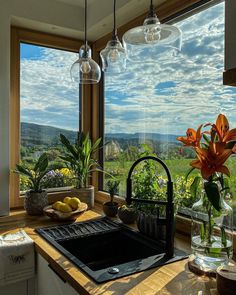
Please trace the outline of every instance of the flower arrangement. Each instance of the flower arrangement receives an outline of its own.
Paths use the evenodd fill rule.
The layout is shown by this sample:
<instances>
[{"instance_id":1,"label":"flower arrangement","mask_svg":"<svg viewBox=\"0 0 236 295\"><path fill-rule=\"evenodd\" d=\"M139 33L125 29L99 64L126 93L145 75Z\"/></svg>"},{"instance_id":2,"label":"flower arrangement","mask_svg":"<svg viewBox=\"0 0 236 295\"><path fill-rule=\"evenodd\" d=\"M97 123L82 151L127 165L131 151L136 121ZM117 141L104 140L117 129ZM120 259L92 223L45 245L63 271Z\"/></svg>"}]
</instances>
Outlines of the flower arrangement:
<instances>
[{"instance_id":1,"label":"flower arrangement","mask_svg":"<svg viewBox=\"0 0 236 295\"><path fill-rule=\"evenodd\" d=\"M232 248L233 238L232 234L233 212L231 207L225 202L225 198L230 190L228 180L225 176L230 177L230 172L226 164L227 159L236 152L236 128L230 130L228 120L225 115L219 114L215 123L209 123L200 125L197 130L189 128L186 133L186 137L178 137L177 139L194 150L197 158L190 163L191 168L188 173L186 179L188 179L189 174L195 169L200 170L201 176L195 176L191 188L191 193L196 195L203 178L203 189L200 193L201 199L192 206L192 218L191 245L194 256L193 264L203 271L210 270L214 270L219 266L227 263L229 258L232 257ZM203 128L209 128L208 130L202 131Z\"/></svg>"},{"instance_id":2,"label":"flower arrangement","mask_svg":"<svg viewBox=\"0 0 236 295\"><path fill-rule=\"evenodd\" d=\"M231 176L228 168L225 164L226 160L234 153L236 152L236 147L235 143L236 139L236 128L230 130L228 120L225 115L219 113L215 124L208 123L203 126L203 124L198 127L197 131L191 128L187 129L186 137L178 137L177 140L183 142L185 146L191 147L195 150L197 158L190 163L191 168L189 173L195 169L199 169L202 177L205 181L204 184L204 188L207 196L212 205L216 210L220 211L220 193L217 185L214 181L219 181L223 191L226 189L223 175ZM202 127L210 127L210 130L202 132Z\"/></svg>"}]
</instances>

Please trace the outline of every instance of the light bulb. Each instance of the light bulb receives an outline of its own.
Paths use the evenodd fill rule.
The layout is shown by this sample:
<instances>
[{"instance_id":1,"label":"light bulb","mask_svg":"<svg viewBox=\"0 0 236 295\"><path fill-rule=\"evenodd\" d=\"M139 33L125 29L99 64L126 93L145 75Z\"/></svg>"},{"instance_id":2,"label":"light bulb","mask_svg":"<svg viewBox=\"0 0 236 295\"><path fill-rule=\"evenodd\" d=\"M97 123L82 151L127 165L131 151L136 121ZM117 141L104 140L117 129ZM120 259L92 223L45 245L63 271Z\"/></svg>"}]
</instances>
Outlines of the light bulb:
<instances>
[{"instance_id":1,"label":"light bulb","mask_svg":"<svg viewBox=\"0 0 236 295\"><path fill-rule=\"evenodd\" d=\"M114 63L118 61L120 57L120 54L118 50L116 49L111 49L108 54L108 59L109 61Z\"/></svg>"},{"instance_id":2,"label":"light bulb","mask_svg":"<svg viewBox=\"0 0 236 295\"><path fill-rule=\"evenodd\" d=\"M145 41L149 44L157 43L160 39L161 38L160 31L160 27L158 26L152 26L148 25L146 26L145 27L144 31L145 37Z\"/></svg>"},{"instance_id":3,"label":"light bulb","mask_svg":"<svg viewBox=\"0 0 236 295\"><path fill-rule=\"evenodd\" d=\"M91 67L89 63L90 62L86 60L81 62L83 63L81 64L80 69L83 74L87 74L91 71Z\"/></svg>"}]
</instances>

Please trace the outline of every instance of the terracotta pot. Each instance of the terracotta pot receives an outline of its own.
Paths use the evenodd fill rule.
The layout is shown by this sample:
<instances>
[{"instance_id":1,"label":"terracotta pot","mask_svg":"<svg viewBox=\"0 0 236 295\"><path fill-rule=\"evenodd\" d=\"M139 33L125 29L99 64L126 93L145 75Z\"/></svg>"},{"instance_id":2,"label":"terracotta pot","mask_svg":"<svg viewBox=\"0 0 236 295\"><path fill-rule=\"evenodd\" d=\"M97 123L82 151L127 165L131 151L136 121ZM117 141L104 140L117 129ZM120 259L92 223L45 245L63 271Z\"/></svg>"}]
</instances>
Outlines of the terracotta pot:
<instances>
[{"instance_id":1,"label":"terracotta pot","mask_svg":"<svg viewBox=\"0 0 236 295\"><path fill-rule=\"evenodd\" d=\"M71 196L74 197L78 197L81 201L82 202L87 204L88 205L88 209L90 209L94 207L94 186L90 186L86 188L72 188L71 191Z\"/></svg>"},{"instance_id":2,"label":"terracotta pot","mask_svg":"<svg viewBox=\"0 0 236 295\"><path fill-rule=\"evenodd\" d=\"M118 209L118 203L116 202L105 202L103 205L103 210L106 216L111 217L115 217L117 215Z\"/></svg>"},{"instance_id":3,"label":"terracotta pot","mask_svg":"<svg viewBox=\"0 0 236 295\"><path fill-rule=\"evenodd\" d=\"M43 208L47 206L48 204L48 198L47 193L44 189L42 192L36 192L30 191L26 192L26 195L24 201L24 207L28 215L43 215Z\"/></svg>"},{"instance_id":4,"label":"terracotta pot","mask_svg":"<svg viewBox=\"0 0 236 295\"><path fill-rule=\"evenodd\" d=\"M119 207L118 211L118 215L121 221L125 224L132 224L137 220L138 214L135 210L127 209L128 208L123 209L122 207Z\"/></svg>"}]
</instances>

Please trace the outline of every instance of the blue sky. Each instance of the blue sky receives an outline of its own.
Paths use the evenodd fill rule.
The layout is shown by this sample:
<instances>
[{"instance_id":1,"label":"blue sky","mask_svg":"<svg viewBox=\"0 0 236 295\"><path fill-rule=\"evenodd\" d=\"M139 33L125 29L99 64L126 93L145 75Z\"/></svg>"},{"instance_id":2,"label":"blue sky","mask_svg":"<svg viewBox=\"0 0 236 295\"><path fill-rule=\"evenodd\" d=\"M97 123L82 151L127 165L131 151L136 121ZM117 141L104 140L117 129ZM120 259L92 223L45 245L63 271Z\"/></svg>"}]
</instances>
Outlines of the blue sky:
<instances>
[{"instance_id":1,"label":"blue sky","mask_svg":"<svg viewBox=\"0 0 236 295\"><path fill-rule=\"evenodd\" d=\"M176 56L171 57L169 53L157 55L156 60L152 65L144 63L128 63L128 72L124 75L106 76L106 132L145 132L179 134L184 134L188 127L196 128L200 124L205 122L214 121L218 113L222 112L228 116L232 127L236 125L235 107L236 99L236 88L222 86L222 76L224 68L224 2L174 24L182 30L183 37L182 51ZM143 53L141 61L147 59Z\"/></svg>"},{"instance_id":2,"label":"blue sky","mask_svg":"<svg viewBox=\"0 0 236 295\"><path fill-rule=\"evenodd\" d=\"M105 90L106 102L105 129L106 133L118 132L133 133L137 132L183 134L189 126L195 128L200 124L205 122L214 121L218 113L222 112L228 116L232 127L236 127L236 117L234 112L236 100L236 88L222 85L222 75L224 67L224 4L221 3L175 24L182 30L183 36L182 52L176 56L171 56L169 52L157 56L155 63L127 63L127 71L123 74L105 77ZM71 82L70 75L70 67L77 58L77 54L58 50L22 44L21 49L21 121L29 122L76 130L78 126L78 94L79 87ZM141 60L145 60L144 53Z\"/></svg>"},{"instance_id":3,"label":"blue sky","mask_svg":"<svg viewBox=\"0 0 236 295\"><path fill-rule=\"evenodd\" d=\"M52 126L72 130L78 130L79 120L79 86L72 83L70 76L70 68L72 64L79 56L75 53L69 52L43 47L36 46L22 43L21 46L21 116L21 122L26 122Z\"/></svg>"}]
</instances>

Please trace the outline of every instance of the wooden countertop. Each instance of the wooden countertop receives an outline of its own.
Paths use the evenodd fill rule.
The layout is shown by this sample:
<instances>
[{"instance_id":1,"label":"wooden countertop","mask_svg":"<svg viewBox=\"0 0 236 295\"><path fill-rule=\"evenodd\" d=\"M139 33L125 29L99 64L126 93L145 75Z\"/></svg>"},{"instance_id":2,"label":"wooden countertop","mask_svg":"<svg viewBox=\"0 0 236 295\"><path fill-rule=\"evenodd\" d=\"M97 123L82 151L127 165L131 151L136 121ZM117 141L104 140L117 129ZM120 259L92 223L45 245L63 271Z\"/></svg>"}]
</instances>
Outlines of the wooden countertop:
<instances>
[{"instance_id":1,"label":"wooden countertop","mask_svg":"<svg viewBox=\"0 0 236 295\"><path fill-rule=\"evenodd\" d=\"M112 281L98 285L94 282L77 268L54 248L34 232L34 228L48 226L59 223L53 222L44 216L38 217L33 217L26 215L24 211L19 210L11 213L10 216L0 218L0 233L4 233L15 229L22 228L28 233L35 242L35 248L37 252L41 254L56 271L61 276L82 295L86 295L90 294L95 295L137 295L172 294L177 295L181 294L190 295L204 295L208 294L217 295L215 280L204 277L197 277L188 270L187 263L187 259L157 268L149 270ZM100 216L101 210L99 205L96 205L93 211L87 211L80 216L76 221L83 221ZM180 235L176 235L175 244L176 248L185 249L189 249L190 241Z\"/></svg>"}]
</instances>

